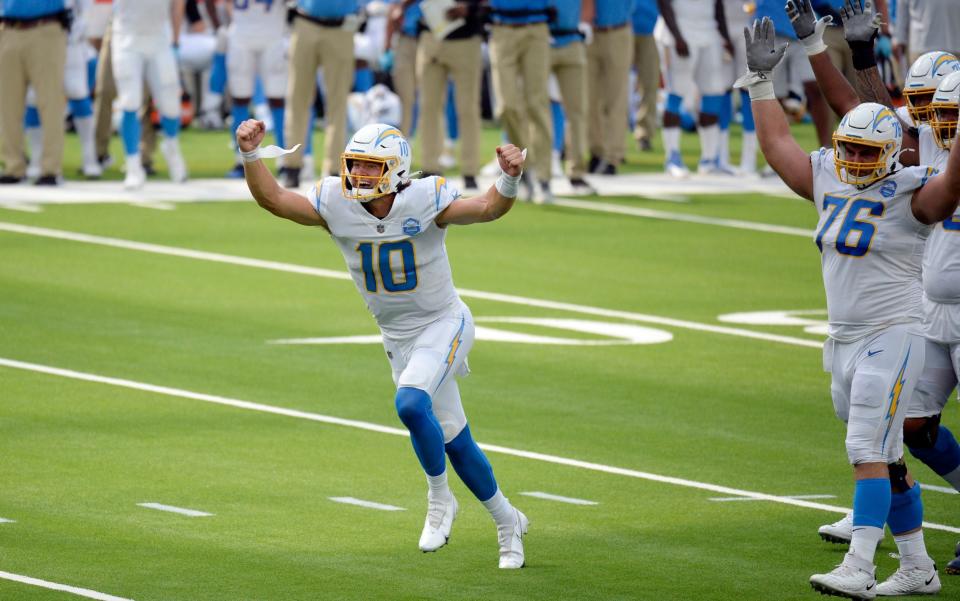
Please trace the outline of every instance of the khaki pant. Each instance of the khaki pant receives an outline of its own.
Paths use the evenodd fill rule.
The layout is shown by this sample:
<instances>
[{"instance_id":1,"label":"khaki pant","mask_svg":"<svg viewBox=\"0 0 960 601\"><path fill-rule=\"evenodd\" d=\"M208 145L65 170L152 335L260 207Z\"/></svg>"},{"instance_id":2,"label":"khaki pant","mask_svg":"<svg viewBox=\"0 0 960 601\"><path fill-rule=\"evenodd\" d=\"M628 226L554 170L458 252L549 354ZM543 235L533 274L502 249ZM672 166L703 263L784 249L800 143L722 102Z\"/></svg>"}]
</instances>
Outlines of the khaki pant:
<instances>
[{"instance_id":1,"label":"khaki pant","mask_svg":"<svg viewBox=\"0 0 960 601\"><path fill-rule=\"evenodd\" d=\"M585 45L581 42L573 42L562 47L551 49L551 71L555 76L559 87L567 125L568 143L566 147L566 155L569 162L569 177L574 178L582 178L586 171L585 155L586 151L586 89L587 75L586 70L587 62Z\"/></svg>"},{"instance_id":2,"label":"khaki pant","mask_svg":"<svg viewBox=\"0 0 960 601\"><path fill-rule=\"evenodd\" d=\"M460 135L461 173L466 176L476 176L479 170L479 152L481 128L480 100L481 92L482 62L481 40L479 36L463 39L439 41L429 32L423 32L420 37L417 58L417 77L420 83L421 113L421 162L424 172L441 173L439 158L443 151L443 132L444 108L448 78L452 79L455 90L455 106Z\"/></svg>"},{"instance_id":3,"label":"khaki pant","mask_svg":"<svg viewBox=\"0 0 960 601\"><path fill-rule=\"evenodd\" d=\"M641 98L635 117L636 125L634 132L634 136L637 140L644 139L650 140L656 133L657 102L660 77L659 54L653 35L633 35L634 45L633 66L636 71L637 77L636 90Z\"/></svg>"},{"instance_id":4,"label":"khaki pant","mask_svg":"<svg viewBox=\"0 0 960 601\"><path fill-rule=\"evenodd\" d=\"M827 27L824 31L823 40L827 47L827 51L832 63L844 76L852 85L856 86L856 78L852 58L852 53L845 39L842 27Z\"/></svg>"},{"instance_id":5,"label":"khaki pant","mask_svg":"<svg viewBox=\"0 0 960 601\"><path fill-rule=\"evenodd\" d=\"M549 180L551 170L552 125L548 88L550 52L548 27L545 23L519 27L493 25L489 45L495 104L499 119L511 143L521 148L527 147L529 151L527 164L532 166L540 179Z\"/></svg>"},{"instance_id":6,"label":"khaki pant","mask_svg":"<svg viewBox=\"0 0 960 601\"><path fill-rule=\"evenodd\" d=\"M5 175L23 178L26 170L23 147L24 131L23 121L28 84L34 86L37 107L42 124L43 148L40 174L57 176L61 173L64 144L63 118L66 107L63 80L66 58L67 33L59 23L49 23L21 30L5 27L0 28L0 156L5 164Z\"/></svg>"},{"instance_id":7,"label":"khaki pant","mask_svg":"<svg viewBox=\"0 0 960 601\"><path fill-rule=\"evenodd\" d=\"M97 65L96 88L94 103L95 135L96 152L98 157L107 155L112 134L112 111L113 102L118 95L113 74L111 49L112 27L108 24L102 41ZM150 111L150 97L149 90L145 89L141 121L141 136L140 149L142 165L152 165L152 155L156 148L156 132L151 120Z\"/></svg>"},{"instance_id":8,"label":"khaki pant","mask_svg":"<svg viewBox=\"0 0 960 601\"><path fill-rule=\"evenodd\" d=\"M289 51L289 64L290 74L286 97L285 137L289 144L303 143L306 138L310 107L315 100L317 69L322 66L325 91L326 126L321 174L339 174L339 157L345 147L346 103L353 81L354 71L354 54L353 33L344 29L322 26L298 17L294 22ZM303 165L303 147L285 158L284 166L298 170Z\"/></svg>"},{"instance_id":9,"label":"khaki pant","mask_svg":"<svg viewBox=\"0 0 960 601\"><path fill-rule=\"evenodd\" d=\"M589 116L588 129L590 153L615 166L619 166L625 155L625 135L628 101L628 78L631 59L632 33L628 25L613 30L596 32L593 43L588 47L588 112Z\"/></svg>"},{"instance_id":10,"label":"khaki pant","mask_svg":"<svg viewBox=\"0 0 960 601\"><path fill-rule=\"evenodd\" d=\"M408 36L397 34L394 50L394 65L392 71L392 78L395 90L400 99L402 107L402 117L400 128L406 137L412 137L413 121L413 112L416 101L417 83L416 66L418 39Z\"/></svg>"}]
</instances>

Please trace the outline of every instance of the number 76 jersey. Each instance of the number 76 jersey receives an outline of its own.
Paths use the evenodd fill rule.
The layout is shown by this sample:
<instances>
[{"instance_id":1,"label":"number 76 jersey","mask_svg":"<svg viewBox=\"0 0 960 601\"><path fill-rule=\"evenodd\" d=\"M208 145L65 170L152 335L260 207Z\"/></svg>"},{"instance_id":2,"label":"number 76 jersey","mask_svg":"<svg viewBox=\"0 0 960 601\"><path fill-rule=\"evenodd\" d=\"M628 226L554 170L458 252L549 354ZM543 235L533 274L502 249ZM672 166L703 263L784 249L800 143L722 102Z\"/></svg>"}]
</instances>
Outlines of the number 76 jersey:
<instances>
[{"instance_id":1,"label":"number 76 jersey","mask_svg":"<svg viewBox=\"0 0 960 601\"><path fill-rule=\"evenodd\" d=\"M435 222L436 216L459 197L459 192L439 176L415 180L395 197L391 210L385 218L379 219L370 214L359 201L348 199L342 196L340 177L326 177L315 186L309 197L315 209L326 222L332 237L344 257L352 279L384 334L390 338L403 339L413 336L460 305L460 300L453 284L451 269L445 247L446 228L439 227Z\"/></svg>"},{"instance_id":2,"label":"number 76 jersey","mask_svg":"<svg viewBox=\"0 0 960 601\"><path fill-rule=\"evenodd\" d=\"M827 298L830 337L841 342L853 342L893 324L921 322L923 313L922 304L921 264L926 240L932 228L918 221L912 211L912 196L936 171L927 167L906 167L862 189L840 181L836 175L833 150L821 149L810 154L813 169L814 203L820 216L813 240L821 252L824 285Z\"/></svg>"}]
</instances>

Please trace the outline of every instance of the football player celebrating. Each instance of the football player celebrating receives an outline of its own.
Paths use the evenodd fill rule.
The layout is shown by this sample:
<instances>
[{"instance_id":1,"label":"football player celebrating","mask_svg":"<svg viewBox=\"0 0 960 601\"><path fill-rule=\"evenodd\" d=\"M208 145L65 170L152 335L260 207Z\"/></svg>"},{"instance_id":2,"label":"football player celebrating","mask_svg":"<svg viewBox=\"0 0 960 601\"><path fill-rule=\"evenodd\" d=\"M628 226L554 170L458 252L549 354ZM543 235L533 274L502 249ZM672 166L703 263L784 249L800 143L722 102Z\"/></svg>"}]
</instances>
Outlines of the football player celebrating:
<instances>
[{"instance_id":1,"label":"football player celebrating","mask_svg":"<svg viewBox=\"0 0 960 601\"><path fill-rule=\"evenodd\" d=\"M847 423L846 449L855 477L852 541L842 563L831 572L810 577L811 586L823 593L860 599L901 593L904 577L924 573L923 587L910 592L934 593L940 588L936 567L925 551L921 530L922 510L918 488L900 462L903 421L923 368L925 343L919 332L923 315L920 274L923 245L935 224L953 215L960 199L960 151L951 151L943 176L930 167L900 167L897 162L903 138L901 123L892 110L877 103L859 104L845 115L833 136L833 149L824 148L807 155L791 135L781 107L774 96L771 72L784 55L785 45L775 49L772 21L765 19L754 24L753 36L746 29L748 72L736 84L749 90L761 149L768 162L794 192L812 201L820 215L815 241L822 254L823 276L828 305L829 337L824 347L824 365L832 375L831 393L836 414ZM874 555L886 523L898 539L902 567L889 580L876 585Z\"/></svg>"},{"instance_id":2,"label":"football player celebrating","mask_svg":"<svg viewBox=\"0 0 960 601\"><path fill-rule=\"evenodd\" d=\"M942 411L956 385L960 367L960 330L956 313L960 297L960 289L956 284L960 269L954 260L960 250L960 215L956 214L932 230L924 254L922 276L924 296L924 334L927 339L924 369L904 421L904 441L913 456L921 460L956 489L960 491L960 448L952 432L940 422ZM910 68L903 90L907 105L896 110L904 126L904 144L914 151L902 154L902 163L928 165L942 172L946 169L955 128L955 101L960 65L955 56L947 52L937 51L921 55ZM861 97L832 64L822 43L822 32L829 18L816 20L808 0L789 0L786 9L829 103L839 115L858 104ZM854 2L844 9L844 30L854 55L858 88L864 96L890 106L891 102L876 66L872 41L878 34L878 20L870 1L862 5ZM852 524L848 516L838 522L821 526L820 535L831 542L850 542ZM954 559L947 567L947 573L960 573L960 559ZM920 495L919 488L911 494Z\"/></svg>"},{"instance_id":3,"label":"football player celebrating","mask_svg":"<svg viewBox=\"0 0 960 601\"><path fill-rule=\"evenodd\" d=\"M247 185L259 205L273 214L301 224L326 228L342 253L356 286L379 326L396 385L395 406L401 420L409 430L413 447L428 480L428 511L419 542L421 551L435 551L446 543L459 506L447 484L446 456L462 481L485 506L497 524L501 569L524 567L523 538L529 522L501 493L489 462L472 437L461 402L456 377L468 374L467 356L474 340L474 322L470 311L455 291L444 242L448 224L463 225L499 219L513 207L524 162L522 151L511 145L498 147L497 156L502 173L496 184L480 196L464 198L440 176L410 181L411 150L398 129L381 123L364 126L353 135L341 157L340 176L326 177L313 187L308 198L280 186L258 157L258 147L266 132L262 121L247 120L237 129L237 141L243 157Z\"/></svg>"}]
</instances>

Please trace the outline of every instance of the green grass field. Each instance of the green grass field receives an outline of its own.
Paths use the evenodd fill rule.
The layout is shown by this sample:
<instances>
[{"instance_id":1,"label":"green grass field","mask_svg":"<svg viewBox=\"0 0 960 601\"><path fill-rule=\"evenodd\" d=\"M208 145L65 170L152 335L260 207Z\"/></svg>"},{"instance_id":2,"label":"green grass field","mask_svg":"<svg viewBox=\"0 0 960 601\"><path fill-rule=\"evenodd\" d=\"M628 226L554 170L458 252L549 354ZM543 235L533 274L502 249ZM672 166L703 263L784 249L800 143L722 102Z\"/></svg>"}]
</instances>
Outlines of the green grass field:
<instances>
[{"instance_id":1,"label":"green grass field","mask_svg":"<svg viewBox=\"0 0 960 601\"><path fill-rule=\"evenodd\" d=\"M309 413L399 428L387 360L380 345L275 345L271 339L372 335L376 328L349 280L167 254L10 231L17 224L118 240L344 272L342 257L324 233L274 218L249 202L181 203L169 212L124 205L47 205L38 213L0 211L0 486L0 527L0 571L141 601L202 601L356 599L491 599L798 600L819 598L806 579L839 563L846 548L821 542L815 529L842 516L838 512L771 501L720 502L713 497L835 495L809 502L849 508L853 485L818 348L707 330L717 326L814 342L821 339L799 327L727 324L717 316L733 312L825 309L818 254L812 241L794 236L522 204L497 223L451 229L446 241L456 280L480 325L527 334L595 339L604 337L539 326L483 322L496 317L579 319L657 328L674 335L666 344L567 346L477 341L461 389L474 436L482 443L627 470L600 471L503 452L488 452L502 489L531 519L525 570L498 571L495 527L481 505L454 479L461 510L448 546L431 555L416 549L425 509L425 482L408 440L393 434L309 419ZM816 212L797 200L747 195L694 197L684 205L627 197L614 201L630 205L813 229ZM216 176L231 166L222 135L189 132L184 150L196 176ZM60 601L79 597L0 577L0 601ZM924 494L927 522L958 528L957 497L928 489ZM942 566L960 535L931 527L926 534L928 549ZM889 534L877 552L880 579L897 569ZM658 170L661 156L630 151L629 170ZM405 508L389 512L336 503L329 497L352 497ZM213 513L193 518L140 507L148 501ZM519 494L534 491L593 501L596 505L573 505ZM960 578L943 575L942 599L960 599ZM918 461L910 462L921 483L946 485ZM960 427L957 402L943 416L950 428ZM509 303L479 297L479 291L521 297ZM737 489L738 495L696 488L697 483ZM563 311L529 299L577 304ZM202 395L258 404L244 409ZM619 312L617 316L590 314L586 307ZM652 316L683 321L657 325ZM283 416L270 407L302 412Z\"/></svg>"}]
</instances>

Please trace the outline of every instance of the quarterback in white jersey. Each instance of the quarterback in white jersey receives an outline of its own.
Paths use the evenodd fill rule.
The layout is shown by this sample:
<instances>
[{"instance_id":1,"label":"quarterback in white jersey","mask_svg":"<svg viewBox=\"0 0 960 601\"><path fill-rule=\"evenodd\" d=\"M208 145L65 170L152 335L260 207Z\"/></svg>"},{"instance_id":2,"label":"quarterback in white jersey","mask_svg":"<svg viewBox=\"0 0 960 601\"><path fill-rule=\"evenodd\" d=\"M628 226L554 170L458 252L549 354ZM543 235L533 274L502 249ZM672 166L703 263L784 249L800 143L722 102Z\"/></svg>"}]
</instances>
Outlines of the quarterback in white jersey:
<instances>
[{"instance_id":1,"label":"quarterback in white jersey","mask_svg":"<svg viewBox=\"0 0 960 601\"><path fill-rule=\"evenodd\" d=\"M458 505L447 483L446 456L463 482L489 511L497 526L501 569L522 568L525 560L522 539L528 528L528 519L510 504L498 487L487 458L473 440L461 403L456 377L467 374L467 355L475 338L472 314L455 291L444 242L448 226L496 220L510 210L514 202L524 159L519 149L507 144L496 151L502 177L483 195L464 199L442 176L410 181L411 148L399 130L390 125L374 124L359 129L349 141L341 158L340 177L330 176L317 183L308 198L280 186L258 158L258 147L266 132L262 122L249 120L239 126L236 137L243 156L246 182L258 204L273 214L304 225L324 227L341 250L355 284L380 327L396 385L395 407L401 420L409 430L413 447L428 480L428 511L419 542L421 551L435 551L447 542Z\"/></svg>"},{"instance_id":2,"label":"quarterback in white jersey","mask_svg":"<svg viewBox=\"0 0 960 601\"><path fill-rule=\"evenodd\" d=\"M856 477L850 549L840 566L828 573L812 575L809 583L822 593L861 599L882 595L937 592L940 588L938 573L923 544L921 491L900 460L903 419L922 370L925 346L920 330L922 315L920 272L924 244L932 225L951 216L960 200L960 151L951 153L945 174L937 176L931 167L900 168L898 162L903 134L901 123L892 110L876 103L861 103L844 116L834 135L833 150L824 149L809 155L792 138L783 111L774 94L771 74L787 48L775 47L772 21L766 18L746 36L748 72L736 82L750 92L760 145L767 161L793 191L814 203L820 216L814 239L822 255L823 276L827 299L830 337L824 347L824 368L832 374L831 391L835 412L847 425L845 446ZM874 556L886 524L891 528L901 554L901 568L883 583L876 583Z\"/></svg>"}]
</instances>

